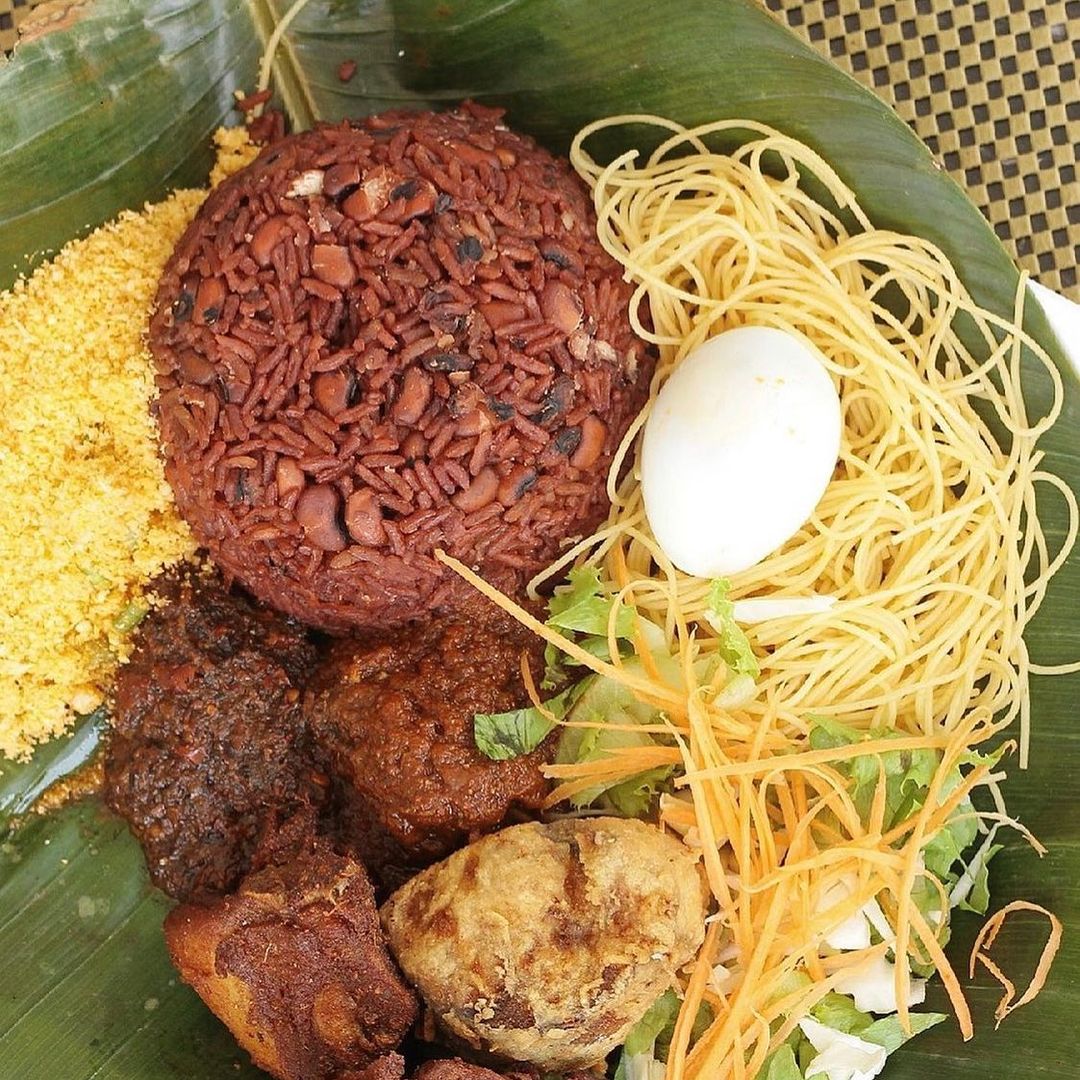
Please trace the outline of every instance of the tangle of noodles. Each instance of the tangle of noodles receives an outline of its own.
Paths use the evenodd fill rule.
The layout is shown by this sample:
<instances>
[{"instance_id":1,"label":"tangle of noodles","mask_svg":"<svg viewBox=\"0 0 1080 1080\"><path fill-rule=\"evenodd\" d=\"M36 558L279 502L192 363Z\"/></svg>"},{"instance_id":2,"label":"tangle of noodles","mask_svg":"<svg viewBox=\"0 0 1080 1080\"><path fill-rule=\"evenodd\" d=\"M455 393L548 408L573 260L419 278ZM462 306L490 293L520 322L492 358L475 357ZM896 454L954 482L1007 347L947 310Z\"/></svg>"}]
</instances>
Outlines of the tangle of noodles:
<instances>
[{"instance_id":1,"label":"tangle of noodles","mask_svg":"<svg viewBox=\"0 0 1080 1080\"><path fill-rule=\"evenodd\" d=\"M967 1004L940 945L942 916L931 926L911 899L918 877L946 895L922 864L921 851L975 787L988 788L997 808L982 823L1010 824L990 765L972 768L957 789L944 782L966 753L1018 719L1021 766L1028 756L1028 674L1060 671L1031 663L1022 635L1077 537L1077 499L1065 483L1042 468L1038 441L1060 414L1061 378L1044 350L1022 330L1025 281L1020 279L1013 316L1005 319L975 305L942 252L925 240L874 228L832 168L809 148L753 121L724 121L689 130L657 117L624 115L588 125L574 140L570 160L592 189L601 241L637 285L636 329L660 354L649 400L690 350L722 330L752 323L804 334L820 352L840 392L844 436L834 477L810 520L774 554L731 579L731 598L830 596L837 601L827 612L785 615L746 628L762 669L753 701L725 710L694 673L718 644L703 617L711 582L678 572L656 544L645 515L635 457L648 406L625 439L608 480L612 509L606 524L533 581L531 589L559 580L574 563L593 562L618 595L663 629L683 671L683 688L624 670L614 649L610 663L578 655L578 660L661 707L677 746L625 749L615 759L551 767L559 799L606 777L629 776L667 760L682 767L676 796L662 799L661 821L700 847L718 911L685 991L668 1065L668 1080L751 1078L804 1014L853 966L896 951L895 985L901 1021L906 1024L912 961L938 967L966 1038L972 1031ZM900 824L884 830L884 782L867 821L861 821L837 765L847 754L934 747L942 756L924 805ZM892 940L840 955L822 946L822 938L874 897L885 915ZM585 147L596 131L629 123L663 129L660 147L643 161L632 151L602 167ZM807 738L814 716L833 717L877 735L855 747L811 751ZM1036 487L1057 491L1067 506L1069 527L1059 550L1051 551L1036 514ZM1046 370L1052 397L1043 415L1029 416L1021 383L1021 354ZM460 565L445 560L498 603L564 650L572 646ZM691 1049L690 1028L703 1000L716 1019ZM835 205L831 210L800 187L800 175L812 175ZM725 135L748 140L728 154L711 151L708 140ZM961 318L978 347L974 356L957 329ZM823 898L841 881L847 889L823 909ZM722 957L727 976L719 983L713 973Z\"/></svg>"}]
</instances>

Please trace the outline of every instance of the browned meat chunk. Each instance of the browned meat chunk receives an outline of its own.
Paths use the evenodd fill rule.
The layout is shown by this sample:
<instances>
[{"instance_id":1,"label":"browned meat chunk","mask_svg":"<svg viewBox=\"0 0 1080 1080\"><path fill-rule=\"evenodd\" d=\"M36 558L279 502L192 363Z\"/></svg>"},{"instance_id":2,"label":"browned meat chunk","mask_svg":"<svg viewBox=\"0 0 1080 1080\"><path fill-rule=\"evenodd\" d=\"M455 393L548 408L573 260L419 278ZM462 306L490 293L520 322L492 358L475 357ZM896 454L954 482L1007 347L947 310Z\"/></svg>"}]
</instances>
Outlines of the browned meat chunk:
<instances>
[{"instance_id":1,"label":"browned meat chunk","mask_svg":"<svg viewBox=\"0 0 1080 1080\"><path fill-rule=\"evenodd\" d=\"M359 1070L350 1070L337 1075L334 1080L405 1080L405 1059L400 1053L388 1053L377 1059L367 1066Z\"/></svg>"},{"instance_id":2,"label":"browned meat chunk","mask_svg":"<svg viewBox=\"0 0 1080 1080\"><path fill-rule=\"evenodd\" d=\"M412 1080L541 1080L545 1074L534 1068L524 1065L508 1066L504 1073L458 1058L427 1061L418 1068ZM599 1080L599 1074L587 1071L573 1071L562 1075L564 1080Z\"/></svg>"},{"instance_id":3,"label":"browned meat chunk","mask_svg":"<svg viewBox=\"0 0 1080 1080\"><path fill-rule=\"evenodd\" d=\"M225 591L217 580L167 578L155 588L167 603L149 614L139 630L134 656L120 671L116 686L113 728L106 759L105 792L108 804L126 819L144 849L152 880L170 895L182 899L212 896L232 889L248 868L252 853L267 832L317 794L305 751L300 687L314 661L314 652L300 627Z\"/></svg>"},{"instance_id":4,"label":"browned meat chunk","mask_svg":"<svg viewBox=\"0 0 1080 1080\"><path fill-rule=\"evenodd\" d=\"M503 1074L486 1067L457 1058L427 1061L418 1068L412 1080L504 1080ZM515 1074L513 1076L527 1076L528 1074Z\"/></svg>"},{"instance_id":5,"label":"browned meat chunk","mask_svg":"<svg viewBox=\"0 0 1080 1080\"><path fill-rule=\"evenodd\" d=\"M495 763L479 753L474 743L473 718L476 713L506 711L529 703L520 672L520 655L525 651L534 670L539 668L542 643L515 623L489 615L474 621L443 620L370 638L339 640L313 678L304 704L311 732L339 786L342 819L356 849L381 880L392 880L402 867L420 867L451 852L473 836L499 826L512 808L539 809L549 787L540 772L546 749L517 759Z\"/></svg>"},{"instance_id":6,"label":"browned meat chunk","mask_svg":"<svg viewBox=\"0 0 1080 1080\"><path fill-rule=\"evenodd\" d=\"M231 1031L256 1065L282 1080L400 1080L404 1063L394 1052L416 1018L417 1003L386 951L370 884L362 866L355 861L315 849L291 863L249 875L235 894L203 907L184 903L166 917L165 932L169 952L179 972Z\"/></svg>"},{"instance_id":7,"label":"browned meat chunk","mask_svg":"<svg viewBox=\"0 0 1080 1080\"><path fill-rule=\"evenodd\" d=\"M502 1074L482 1066L467 1062L459 1058L427 1061L415 1073L414 1080L503 1080Z\"/></svg>"}]
</instances>

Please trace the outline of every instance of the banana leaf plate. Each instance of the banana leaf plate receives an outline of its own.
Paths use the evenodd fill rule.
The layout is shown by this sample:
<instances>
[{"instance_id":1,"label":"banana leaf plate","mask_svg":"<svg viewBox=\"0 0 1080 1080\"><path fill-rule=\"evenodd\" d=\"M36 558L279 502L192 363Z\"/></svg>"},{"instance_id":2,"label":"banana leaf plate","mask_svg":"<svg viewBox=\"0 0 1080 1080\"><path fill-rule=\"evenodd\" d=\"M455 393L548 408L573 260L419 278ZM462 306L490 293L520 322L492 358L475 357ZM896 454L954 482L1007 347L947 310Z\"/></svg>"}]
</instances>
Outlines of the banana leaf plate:
<instances>
[{"instance_id":1,"label":"banana leaf plate","mask_svg":"<svg viewBox=\"0 0 1080 1080\"><path fill-rule=\"evenodd\" d=\"M273 69L279 99L293 126L393 107L437 107L469 96L508 107L510 121L558 152L584 122L612 113L655 112L687 123L744 116L773 125L813 146L833 164L877 224L925 236L945 249L978 302L1005 315L1011 312L1018 272L977 210L888 107L792 36L751 0L480 0L311 0L288 26ZM209 1080L258 1076L228 1034L174 974L159 929L168 903L148 885L140 851L124 826L91 799L42 816L27 812L45 787L93 754L104 720L94 715L25 764L0 764L0 1075L11 1080ZM177 187L203 184L210 164L209 134L222 122L236 122L233 90L253 88L262 47L287 12L277 0L98 0L73 6L47 35L23 44L0 69L0 288L87 228ZM1051 850L1043 860L1017 841L996 858L992 874L993 908L1023 896L1054 910L1065 922L1065 943L1043 995L995 1033L991 1014L1000 989L983 978L965 985L979 1029L965 1045L951 1024L914 1039L888 1061L888 1080L1071 1079L1077 1075L1072 1026L1080 1012L1080 731L1075 722L1080 676L1036 680L1032 690L1034 735L1030 769L1009 778L1010 807ZM1080 555L1073 554L1028 636L1032 655L1046 664L1080 656ZM1046 442L1047 466L1080 488L1080 386L1065 365L1066 411ZM1002 937L998 959L1020 979L1030 973L1039 950L1039 927L1016 922ZM979 920L961 918L950 949L961 970ZM1027 327L1054 355L1061 356L1039 308L1031 304ZM1064 507L1050 500L1042 509L1051 543L1063 535ZM1046 400L1048 384L1031 369L1026 389L1035 410ZM356 61L356 75L343 83L336 72L344 60Z\"/></svg>"}]
</instances>

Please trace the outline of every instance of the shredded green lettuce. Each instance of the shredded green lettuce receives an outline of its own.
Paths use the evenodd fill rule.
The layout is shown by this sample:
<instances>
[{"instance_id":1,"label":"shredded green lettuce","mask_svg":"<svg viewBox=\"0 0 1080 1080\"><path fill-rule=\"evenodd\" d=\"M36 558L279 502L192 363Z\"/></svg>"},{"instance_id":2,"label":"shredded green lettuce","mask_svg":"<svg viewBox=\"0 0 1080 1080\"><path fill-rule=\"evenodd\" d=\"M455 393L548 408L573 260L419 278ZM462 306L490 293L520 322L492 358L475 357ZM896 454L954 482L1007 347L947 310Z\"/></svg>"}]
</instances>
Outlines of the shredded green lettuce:
<instances>
[{"instance_id":1,"label":"shredded green lettuce","mask_svg":"<svg viewBox=\"0 0 1080 1080\"><path fill-rule=\"evenodd\" d=\"M885 1048L890 1053L902 1045L906 1038L897 1016L890 1016L875 1020L873 1016L858 1009L850 996L830 992L810 1011L813 1018L828 1027L846 1034L851 1034ZM947 1016L939 1013L910 1013L912 1034L918 1034L944 1021Z\"/></svg>"},{"instance_id":2,"label":"shredded green lettuce","mask_svg":"<svg viewBox=\"0 0 1080 1080\"><path fill-rule=\"evenodd\" d=\"M605 594L598 570L592 566L582 566L568 573L568 586L555 592L549 603L548 625L559 629L607 638L610 618L614 600ZM615 617L615 629L617 637L627 639L634 634L634 611L621 603Z\"/></svg>"},{"instance_id":3,"label":"shredded green lettuce","mask_svg":"<svg viewBox=\"0 0 1080 1080\"><path fill-rule=\"evenodd\" d=\"M859 1010L851 997L837 993L828 993L811 1011L812 1017L829 1028L849 1034L858 1034L873 1022L871 1016Z\"/></svg>"},{"instance_id":4,"label":"shredded green lettuce","mask_svg":"<svg viewBox=\"0 0 1080 1080\"><path fill-rule=\"evenodd\" d=\"M897 1016L891 1016L878 1019L858 1032L859 1038L883 1047L887 1053L892 1053L911 1038L947 1020L946 1014L936 1013L909 1013L911 1030L910 1035L904 1031L902 1024Z\"/></svg>"},{"instance_id":5,"label":"shredded green lettuce","mask_svg":"<svg viewBox=\"0 0 1080 1080\"><path fill-rule=\"evenodd\" d=\"M939 752L930 749L889 751L882 753L868 753L836 764L836 769L852 779L852 800L863 821L868 819L879 780L879 762L883 765L886 779L885 827L889 828L907 818L923 804L930 784L941 760ZM811 749L823 749L856 744L861 741L900 738L903 733L893 731L865 733L829 717L815 716L809 738Z\"/></svg>"},{"instance_id":6,"label":"shredded green lettuce","mask_svg":"<svg viewBox=\"0 0 1080 1080\"><path fill-rule=\"evenodd\" d=\"M590 565L570 571L567 585L557 590L549 601L547 624L575 638L576 644L591 655L606 661L611 660L608 635L608 625L615 599L607 594L598 570ZM545 649L545 671L540 688L550 690L565 683L576 663L550 643ZM621 603L614 619L616 636L620 642L628 643L634 635L635 612ZM652 624L643 623L646 632Z\"/></svg>"},{"instance_id":7,"label":"shredded green lettuce","mask_svg":"<svg viewBox=\"0 0 1080 1080\"><path fill-rule=\"evenodd\" d=\"M950 897L951 903L955 906L981 915L985 914L989 906L989 879L988 866L993 857L1003 848L1003 844L993 843L997 833L996 825L975 852L966 861L962 860L959 872L952 886Z\"/></svg>"},{"instance_id":8,"label":"shredded green lettuce","mask_svg":"<svg viewBox=\"0 0 1080 1080\"><path fill-rule=\"evenodd\" d=\"M673 989L668 989L651 1005L644 1015L633 1027L628 1034L623 1048L624 1054L633 1055L644 1053L652 1050L661 1034L667 1028L673 1030L681 1005L681 1000Z\"/></svg>"},{"instance_id":9,"label":"shredded green lettuce","mask_svg":"<svg viewBox=\"0 0 1080 1080\"><path fill-rule=\"evenodd\" d=\"M674 989L668 989L653 1004L628 1033L613 1080L630 1080L662 1070L650 1068L666 1061L682 1001ZM701 1003L690 1034L690 1047L700 1038L713 1020L713 1011L707 1003Z\"/></svg>"},{"instance_id":10,"label":"shredded green lettuce","mask_svg":"<svg viewBox=\"0 0 1080 1080\"><path fill-rule=\"evenodd\" d=\"M959 907L984 915L989 905L989 883L988 864L1001 847L993 843L994 831L976 848L982 830L972 800L964 799L951 814L943 828L930 838L921 851L926 871L940 882L950 899L949 908ZM872 752L834 764L835 769L850 779L852 800L863 821L867 821L880 778L879 765L884 769L886 782L885 827L890 829L923 807L932 781L941 763L940 752L928 750ZM855 745L859 742L903 737L901 732L863 732L830 717L814 716L809 741L813 749ZM930 879L920 875L915 881L911 898L920 912L935 929L940 943L945 945L951 936L950 910L942 911L941 893ZM941 784L940 798L947 799L962 781L963 769L979 765L995 765L1005 751L1003 747L990 754L969 750ZM936 970L928 963L912 962L912 972L927 978Z\"/></svg>"},{"instance_id":11,"label":"shredded green lettuce","mask_svg":"<svg viewBox=\"0 0 1080 1080\"><path fill-rule=\"evenodd\" d=\"M994 827L975 851L970 850L980 835L980 826L971 800L965 798L951 814L947 824L923 849L924 862L928 871L938 877L950 892L952 906L984 915L989 908L989 863L1003 846L994 842L998 826ZM961 766L996 766L1006 750L1000 747L991 753L969 751L962 757ZM959 765L943 784L943 798L954 790L962 778Z\"/></svg>"},{"instance_id":12,"label":"shredded green lettuce","mask_svg":"<svg viewBox=\"0 0 1080 1080\"><path fill-rule=\"evenodd\" d=\"M674 769L673 765L647 770L607 789L598 801L602 808L621 816L638 818L647 816L656 805L659 795L670 790L670 782Z\"/></svg>"},{"instance_id":13,"label":"shredded green lettuce","mask_svg":"<svg viewBox=\"0 0 1080 1080\"><path fill-rule=\"evenodd\" d=\"M477 714L474 718L474 739L479 751L492 760L509 760L536 749L562 719L581 726L564 726L556 752L557 763L574 763L602 759L625 747L644 746L670 741L667 737L633 727L662 724L662 716L656 709L638 702L630 691L616 682L591 674L544 703L544 712L534 706L497 714ZM619 782L597 784L575 795L569 800L576 809L592 806L626 817L647 816L661 792L668 789L674 765L647 770ZM677 672L677 665L669 655L655 657L657 663ZM644 669L635 656L624 661L629 670L640 672Z\"/></svg>"},{"instance_id":14,"label":"shredded green lettuce","mask_svg":"<svg viewBox=\"0 0 1080 1080\"><path fill-rule=\"evenodd\" d=\"M850 996L830 992L811 1009L810 1016L819 1023L833 1030L884 1048L887 1054L894 1052L910 1038L944 1021L947 1016L939 1013L910 1013L911 1035L905 1033L897 1016L889 1016L878 1019L858 1009ZM766 1080L803 1080L818 1052L797 1027L784 1043L767 1058L760 1075Z\"/></svg>"},{"instance_id":15,"label":"shredded green lettuce","mask_svg":"<svg viewBox=\"0 0 1080 1080\"><path fill-rule=\"evenodd\" d=\"M810 1012L811 1017L828 1028L883 1048L889 1055L911 1038L944 1021L946 1016L940 1013L910 1013L911 1035L905 1033L897 1015L877 1019L858 1009L851 997L833 992L821 999ZM817 1055L817 1051L797 1026L789 1037L767 1057L759 1075L760 1080L804 1080L807 1070ZM785 990L774 996L775 1001L810 981L804 972L796 972Z\"/></svg>"},{"instance_id":16,"label":"shredded green lettuce","mask_svg":"<svg viewBox=\"0 0 1080 1080\"><path fill-rule=\"evenodd\" d=\"M790 1041L782 1044L765 1060L760 1076L764 1080L804 1080L804 1075L796 1059L795 1051Z\"/></svg>"},{"instance_id":17,"label":"shredded green lettuce","mask_svg":"<svg viewBox=\"0 0 1080 1080\"><path fill-rule=\"evenodd\" d=\"M564 718L579 726L565 727L558 743L557 762L572 763L601 759L623 748L670 741L651 732L633 730L634 726L655 725L663 721L658 711L637 701L631 692L613 681L590 673L581 678L579 665L550 645L545 651L545 672L541 687L551 691L577 676L573 685L545 703L544 711L533 707L497 714L477 714L474 719L474 737L479 750L493 760L506 760L534 750ZM549 625L571 635L581 648L602 660L611 660L608 627L616 600L608 594L596 567L584 566L570 572L567 585L556 591L549 603ZM622 816L642 817L652 809L660 792L666 789L674 767L652 769L617 783L596 785L570 799L575 808L594 806ZM675 685L682 681L678 666L670 655L662 629L643 619L639 625L646 642L654 649L654 661ZM644 669L629 643L635 632L636 612L622 603L614 615L616 634L627 669L641 673Z\"/></svg>"},{"instance_id":18,"label":"shredded green lettuce","mask_svg":"<svg viewBox=\"0 0 1080 1080\"><path fill-rule=\"evenodd\" d=\"M734 620L734 603L729 599L730 583L726 578L719 578L712 581L707 601L706 620L719 636L719 652L729 670L736 675L744 674L756 678L760 672L759 664L746 635Z\"/></svg>"},{"instance_id":19,"label":"shredded green lettuce","mask_svg":"<svg viewBox=\"0 0 1080 1080\"><path fill-rule=\"evenodd\" d=\"M1004 846L999 844L988 847L986 855L975 870L971 889L965 898L956 902L959 908L984 916L988 910L990 901L988 863Z\"/></svg>"},{"instance_id":20,"label":"shredded green lettuce","mask_svg":"<svg viewBox=\"0 0 1080 1080\"><path fill-rule=\"evenodd\" d=\"M978 821L974 814L974 809L969 800L964 800L951 815L945 827L939 831L923 849L924 862L927 869L943 881L949 877L956 863L961 861L963 854L978 837Z\"/></svg>"},{"instance_id":21,"label":"shredded green lettuce","mask_svg":"<svg viewBox=\"0 0 1080 1080\"><path fill-rule=\"evenodd\" d=\"M653 745L669 741L665 735L633 728L662 724L662 714L651 706L639 702L627 688L609 679L594 676L587 680L568 717L572 725L563 728L555 759L560 763L576 763L603 759L624 748ZM594 785L570 797L571 804L577 808L593 806L624 816L641 817L651 809L659 793L665 788L675 767L667 766L650 770L622 781ZM664 677L678 681L678 664L669 654L654 654L654 660ZM637 657L632 656L623 661L627 671L641 675L645 669Z\"/></svg>"},{"instance_id":22,"label":"shredded green lettuce","mask_svg":"<svg viewBox=\"0 0 1080 1080\"><path fill-rule=\"evenodd\" d=\"M564 718L572 702L586 690L596 676L588 676L544 703L544 711L531 707L495 714L476 714L474 718L474 739L479 750L492 760L507 760L532 751L549 735L558 721ZM608 626L615 600L607 595L597 569L589 565L569 571L568 585L556 591L549 602L548 624L574 636L582 635L576 642L592 655L609 661ZM569 677L567 657L549 644L545 650L545 669L541 689L551 690L566 683ZM628 640L634 632L634 610L621 604L615 616L616 635L621 640Z\"/></svg>"},{"instance_id":23,"label":"shredded green lettuce","mask_svg":"<svg viewBox=\"0 0 1080 1080\"><path fill-rule=\"evenodd\" d=\"M768 999L768 1004L774 1005L799 991L808 988L813 982L805 971L796 969L783 974L774 987Z\"/></svg>"}]
</instances>

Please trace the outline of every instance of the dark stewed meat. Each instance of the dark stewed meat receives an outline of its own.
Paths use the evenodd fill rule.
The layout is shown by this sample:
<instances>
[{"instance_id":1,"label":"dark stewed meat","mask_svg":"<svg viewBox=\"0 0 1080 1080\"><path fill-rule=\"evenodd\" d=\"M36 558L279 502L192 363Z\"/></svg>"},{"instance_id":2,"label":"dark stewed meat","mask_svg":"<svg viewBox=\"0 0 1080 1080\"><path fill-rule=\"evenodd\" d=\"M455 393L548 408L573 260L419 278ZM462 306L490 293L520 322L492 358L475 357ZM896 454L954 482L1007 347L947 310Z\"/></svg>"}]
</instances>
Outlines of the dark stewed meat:
<instances>
[{"instance_id":1,"label":"dark stewed meat","mask_svg":"<svg viewBox=\"0 0 1080 1080\"><path fill-rule=\"evenodd\" d=\"M156 583L154 591L163 600L142 622L132 660L119 671L105 771L105 793L108 804L125 818L142 845L153 882L176 899L211 897L232 889L248 869L253 852L282 821L321 795L306 751L300 690L316 656L301 627L226 591L217 578L171 576Z\"/></svg>"},{"instance_id":2,"label":"dark stewed meat","mask_svg":"<svg viewBox=\"0 0 1080 1080\"><path fill-rule=\"evenodd\" d=\"M482 756L474 744L473 714L506 711L529 703L519 669L523 650L535 671L541 662L542 642L492 609L471 621L444 619L394 632L336 642L310 683L304 706L312 736L336 781L338 810L344 834L383 884L397 884L410 872L450 853L475 835L498 827L512 809L538 810L549 788L540 771L546 757L546 748L513 760L497 762Z\"/></svg>"}]
</instances>

